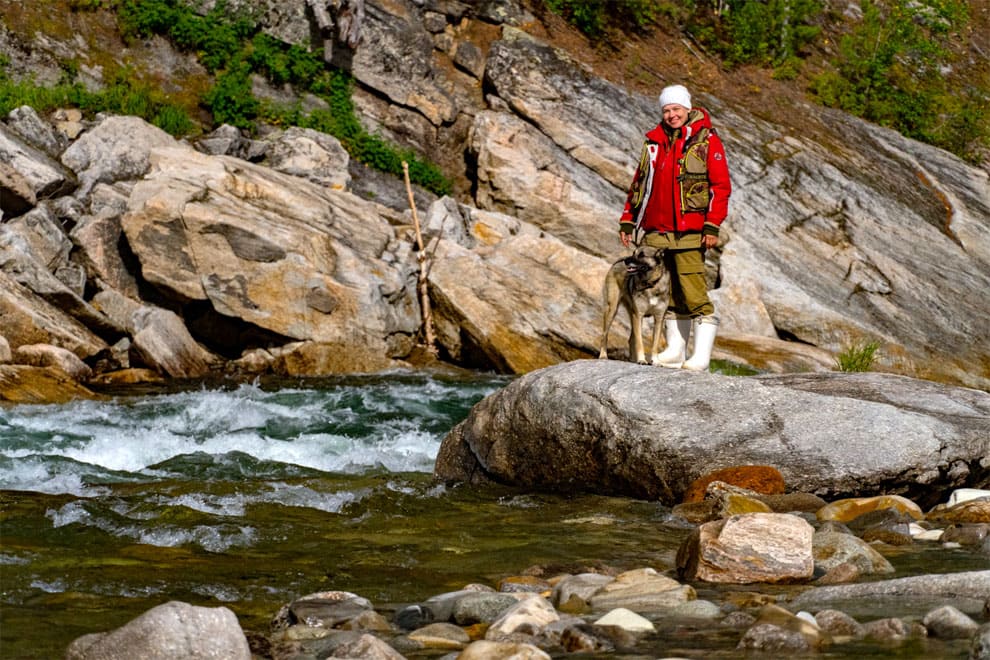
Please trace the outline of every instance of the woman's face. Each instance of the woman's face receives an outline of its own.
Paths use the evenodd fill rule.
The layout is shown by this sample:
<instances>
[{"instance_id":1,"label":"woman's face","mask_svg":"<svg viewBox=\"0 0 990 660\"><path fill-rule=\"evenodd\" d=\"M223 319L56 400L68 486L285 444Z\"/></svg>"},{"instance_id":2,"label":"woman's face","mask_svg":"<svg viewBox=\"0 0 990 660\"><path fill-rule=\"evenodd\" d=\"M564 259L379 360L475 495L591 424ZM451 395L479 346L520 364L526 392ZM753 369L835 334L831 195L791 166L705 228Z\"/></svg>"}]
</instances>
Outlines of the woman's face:
<instances>
[{"instance_id":1,"label":"woman's face","mask_svg":"<svg viewBox=\"0 0 990 660\"><path fill-rule=\"evenodd\" d=\"M668 104L662 108L662 112L663 122L672 129L677 129L683 126L686 122L689 111L689 109L677 104Z\"/></svg>"}]
</instances>

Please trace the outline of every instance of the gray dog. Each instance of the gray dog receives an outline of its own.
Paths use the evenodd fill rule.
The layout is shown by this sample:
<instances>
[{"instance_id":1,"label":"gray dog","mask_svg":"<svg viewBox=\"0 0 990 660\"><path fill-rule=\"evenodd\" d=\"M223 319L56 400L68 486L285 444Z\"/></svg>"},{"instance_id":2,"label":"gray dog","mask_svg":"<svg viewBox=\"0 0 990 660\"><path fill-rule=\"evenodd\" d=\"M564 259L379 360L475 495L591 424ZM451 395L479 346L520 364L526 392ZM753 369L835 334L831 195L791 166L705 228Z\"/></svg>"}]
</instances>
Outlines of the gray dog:
<instances>
[{"instance_id":1,"label":"gray dog","mask_svg":"<svg viewBox=\"0 0 990 660\"><path fill-rule=\"evenodd\" d=\"M657 249L649 247L637 247L633 254L614 263L607 274L603 289L605 309L603 316L603 329L599 359L607 359L608 332L621 304L628 312L630 319L629 357L641 364L647 364L642 335L643 317L653 316L653 328L651 348L651 361L655 363L659 351L664 317L670 297L670 274L663 262L664 249Z\"/></svg>"}]
</instances>

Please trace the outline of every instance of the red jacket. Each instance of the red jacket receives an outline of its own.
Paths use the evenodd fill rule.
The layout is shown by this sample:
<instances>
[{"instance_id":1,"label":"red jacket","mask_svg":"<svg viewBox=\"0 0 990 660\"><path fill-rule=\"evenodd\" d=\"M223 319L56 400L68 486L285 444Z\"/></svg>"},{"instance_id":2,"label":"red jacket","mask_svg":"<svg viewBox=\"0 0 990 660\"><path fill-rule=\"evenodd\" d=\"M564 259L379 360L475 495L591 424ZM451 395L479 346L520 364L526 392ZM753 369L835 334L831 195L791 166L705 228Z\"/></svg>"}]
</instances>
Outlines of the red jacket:
<instances>
[{"instance_id":1,"label":"red jacket","mask_svg":"<svg viewBox=\"0 0 990 660\"><path fill-rule=\"evenodd\" d=\"M707 111L701 108L693 108L684 127L670 133L662 123L647 133L640 163L634 175L620 221L621 230L630 233L636 228L643 232L656 231L700 232L716 235L727 214L731 185L724 148L712 125Z\"/></svg>"}]
</instances>

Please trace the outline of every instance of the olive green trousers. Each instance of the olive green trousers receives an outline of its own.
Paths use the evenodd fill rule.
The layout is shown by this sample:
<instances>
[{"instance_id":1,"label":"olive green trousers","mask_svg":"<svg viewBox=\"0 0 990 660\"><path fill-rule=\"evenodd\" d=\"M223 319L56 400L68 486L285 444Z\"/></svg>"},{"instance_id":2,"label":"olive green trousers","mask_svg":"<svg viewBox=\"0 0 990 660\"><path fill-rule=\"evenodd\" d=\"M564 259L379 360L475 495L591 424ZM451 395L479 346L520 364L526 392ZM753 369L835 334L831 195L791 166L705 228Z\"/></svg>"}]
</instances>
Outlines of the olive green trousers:
<instances>
[{"instance_id":1,"label":"olive green trousers","mask_svg":"<svg viewBox=\"0 0 990 660\"><path fill-rule=\"evenodd\" d=\"M714 314L715 308L708 296L705 274L705 262L704 251L701 247L701 233L682 234L673 232L664 233L652 232L645 235L642 242L650 247L665 248L664 261L671 274L671 299L669 312L678 316L692 318Z\"/></svg>"}]
</instances>

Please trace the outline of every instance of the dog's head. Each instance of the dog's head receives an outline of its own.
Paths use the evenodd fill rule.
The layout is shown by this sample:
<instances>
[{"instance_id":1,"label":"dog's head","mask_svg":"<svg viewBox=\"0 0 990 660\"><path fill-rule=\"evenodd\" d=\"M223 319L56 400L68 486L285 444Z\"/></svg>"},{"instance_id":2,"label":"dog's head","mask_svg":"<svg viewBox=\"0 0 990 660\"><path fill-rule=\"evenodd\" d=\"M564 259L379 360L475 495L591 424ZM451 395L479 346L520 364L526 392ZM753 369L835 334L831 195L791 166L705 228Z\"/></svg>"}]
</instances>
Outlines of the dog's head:
<instances>
[{"instance_id":1,"label":"dog's head","mask_svg":"<svg viewBox=\"0 0 990 660\"><path fill-rule=\"evenodd\" d=\"M662 266L662 260L665 250L662 248L656 248L640 246L629 256L624 259L626 270L628 274L639 273L646 273Z\"/></svg>"}]
</instances>

